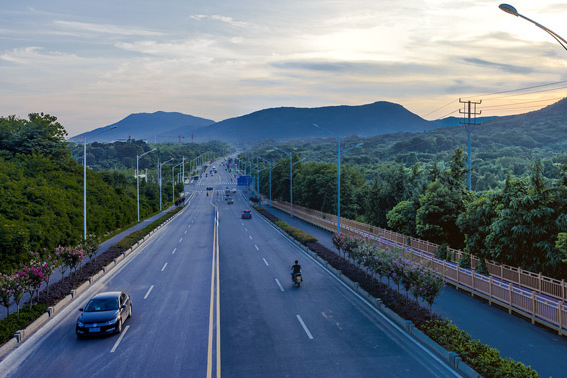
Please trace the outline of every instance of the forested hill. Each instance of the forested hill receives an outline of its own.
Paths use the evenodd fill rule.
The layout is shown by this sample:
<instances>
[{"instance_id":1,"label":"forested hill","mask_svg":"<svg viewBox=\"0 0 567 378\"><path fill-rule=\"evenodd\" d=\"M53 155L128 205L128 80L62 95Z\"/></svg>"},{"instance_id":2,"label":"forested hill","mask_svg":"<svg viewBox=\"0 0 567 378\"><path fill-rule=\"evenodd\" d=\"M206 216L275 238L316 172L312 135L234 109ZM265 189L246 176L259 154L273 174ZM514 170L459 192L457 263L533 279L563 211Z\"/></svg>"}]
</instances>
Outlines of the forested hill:
<instances>
[{"instance_id":1,"label":"forested hill","mask_svg":"<svg viewBox=\"0 0 567 378\"><path fill-rule=\"evenodd\" d=\"M45 249L51 251L58 246L75 246L83 240L83 167L71 157L71 150L65 140L67 133L56 117L42 114L30 114L29 119L18 119L14 117L0 118L0 272L9 273L14 268L28 262L31 257L30 251L41 252ZM97 172L87 169L87 206L88 212L87 233L99 236L132 223L136 218L136 189L134 177L116 172ZM159 210L159 202L155 193L159 193L156 184L140 182L140 211L143 218ZM166 202L171 203L171 189L163 191ZM134 154L141 153L145 150L141 147Z\"/></svg>"},{"instance_id":2,"label":"forested hill","mask_svg":"<svg viewBox=\"0 0 567 378\"><path fill-rule=\"evenodd\" d=\"M194 129L211 125L214 121L207 119L193 116L176 112L168 112L159 111L152 113L141 113L131 114L120 121L110 125L85 133L72 137L71 140L83 141L84 137L89 138L89 142L110 142L118 140L131 140L129 139L144 140L153 143L178 142L181 137L181 142L191 142L191 134ZM106 132L96 135L107 128Z\"/></svg>"},{"instance_id":3,"label":"forested hill","mask_svg":"<svg viewBox=\"0 0 567 378\"><path fill-rule=\"evenodd\" d=\"M427 121L398 104L382 101L370 104L355 106L333 106L313 108L305 108L285 107L266 109L222 121L207 127L195 130L195 137L201 139L216 139L232 142L251 142L272 139L288 139L326 136L325 132L312 126L316 124L338 135L352 135L367 136L399 132L416 132L429 130L440 126L434 122Z\"/></svg>"}]
</instances>

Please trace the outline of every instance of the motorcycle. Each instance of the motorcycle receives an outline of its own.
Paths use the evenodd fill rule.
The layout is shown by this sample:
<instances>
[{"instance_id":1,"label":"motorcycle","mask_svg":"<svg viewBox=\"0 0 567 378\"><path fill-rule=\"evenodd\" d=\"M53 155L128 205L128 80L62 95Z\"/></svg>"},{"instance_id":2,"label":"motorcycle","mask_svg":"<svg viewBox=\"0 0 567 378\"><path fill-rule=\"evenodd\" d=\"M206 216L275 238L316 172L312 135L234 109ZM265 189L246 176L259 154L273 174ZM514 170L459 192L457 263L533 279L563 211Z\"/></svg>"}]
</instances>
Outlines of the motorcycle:
<instances>
[{"instance_id":1,"label":"motorcycle","mask_svg":"<svg viewBox=\"0 0 567 378\"><path fill-rule=\"evenodd\" d=\"M300 287L302 280L302 276L301 272L297 273L290 272L291 276L292 274L292 279L293 283L296 287Z\"/></svg>"}]
</instances>

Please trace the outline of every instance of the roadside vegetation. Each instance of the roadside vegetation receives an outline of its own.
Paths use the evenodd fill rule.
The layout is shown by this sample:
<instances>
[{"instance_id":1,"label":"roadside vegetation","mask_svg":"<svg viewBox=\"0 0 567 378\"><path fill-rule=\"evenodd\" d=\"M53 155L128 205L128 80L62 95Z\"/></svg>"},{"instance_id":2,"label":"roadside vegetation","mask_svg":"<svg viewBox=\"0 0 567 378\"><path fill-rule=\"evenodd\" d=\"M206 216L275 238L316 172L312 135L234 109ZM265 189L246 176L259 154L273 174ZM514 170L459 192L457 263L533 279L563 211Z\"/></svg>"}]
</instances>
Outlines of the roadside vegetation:
<instances>
[{"instance_id":1,"label":"roadside vegetation","mask_svg":"<svg viewBox=\"0 0 567 378\"><path fill-rule=\"evenodd\" d=\"M349 164L341 166L341 216L465 251L478 257L517 267L559 279L567 279L567 159L554 163L537 160L529 164L530 170L520 178L509 172L501 185L486 191L469 191L466 186L466 155L461 148L456 148L446 162L435 163L426 168L417 163L409 167L396 163L385 163L380 166L381 172L372 180L366 179L362 166ZM336 215L337 197L337 163L299 162L301 154L293 154L293 161L298 163L293 167L293 204ZM280 158L272 167L272 199L289 201L289 159L283 159L273 150L257 150L258 155L270 159ZM269 169L260 172L260 191L269 193Z\"/></svg>"},{"instance_id":2,"label":"roadside vegetation","mask_svg":"<svg viewBox=\"0 0 567 378\"><path fill-rule=\"evenodd\" d=\"M66 132L55 116L33 113L26 119L19 119L13 116L0 118L0 212L0 272L9 274L21 265L30 261L29 251L52 250L58 246L79 245L83 238L83 146L65 142ZM87 232L103 238L117 230L137 222L136 181L134 172L136 165L136 154L140 155L154 148L139 140L106 145L95 143L87 145ZM160 145L158 152L144 156L140 161L140 173L148 171L148 179L139 179L140 207L140 219L157 214L160 208L160 197L159 184L156 179L156 163L158 156L162 162L174 157L179 164L183 155L188 161L209 148L219 154L227 153L231 148L225 144L213 142L208 144ZM162 192L162 208L167 208L172 202L173 189L170 165L163 166ZM175 187L175 193L182 193L183 185L179 182Z\"/></svg>"},{"instance_id":3,"label":"roadside vegetation","mask_svg":"<svg viewBox=\"0 0 567 378\"><path fill-rule=\"evenodd\" d=\"M333 242L339 252L338 254L319 243L307 235L296 239L329 263L352 281L359 283L360 287L376 298L380 298L383 304L403 318L412 321L414 325L447 350L456 352L466 364L483 376L490 377L540 377L535 370L509 358L503 358L497 350L476 340L446 319L442 320L433 310L433 305L444 286L443 280L434 272L405 258L402 251L392 249L388 250L380 249L370 241L358 239L341 234L334 234ZM286 229L293 228L260 207L254 207L257 211L291 235ZM388 284L384 283L387 278Z\"/></svg>"},{"instance_id":4,"label":"roadside vegetation","mask_svg":"<svg viewBox=\"0 0 567 378\"><path fill-rule=\"evenodd\" d=\"M0 345L12 338L15 332L25 328L43 314L49 306L53 306L90 278L99 272L107 265L164 222L179 212L183 207L179 207L171 210L141 230L133 232L101 254L96 256L97 245L98 240L92 235L85 244L72 247L58 247L53 250L44 249L41 253L30 253L31 259L29 263L18 268L11 274L0 274L0 304L7 310L7 317L0 321ZM50 285L50 278L57 269L62 275L62 279ZM25 293L29 293L31 297L25 305L21 303ZM15 302L17 306L17 312L10 315L10 307ZM45 287L40 291L44 283Z\"/></svg>"}]
</instances>

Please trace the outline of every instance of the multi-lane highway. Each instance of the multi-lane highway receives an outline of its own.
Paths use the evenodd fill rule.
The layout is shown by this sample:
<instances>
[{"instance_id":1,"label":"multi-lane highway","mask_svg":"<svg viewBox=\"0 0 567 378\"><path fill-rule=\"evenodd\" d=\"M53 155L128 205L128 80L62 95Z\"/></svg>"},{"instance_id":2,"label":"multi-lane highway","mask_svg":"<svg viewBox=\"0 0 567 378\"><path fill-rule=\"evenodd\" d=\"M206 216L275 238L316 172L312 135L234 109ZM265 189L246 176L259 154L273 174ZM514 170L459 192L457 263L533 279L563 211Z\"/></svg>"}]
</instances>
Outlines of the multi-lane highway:
<instances>
[{"instance_id":1,"label":"multi-lane highway","mask_svg":"<svg viewBox=\"0 0 567 378\"><path fill-rule=\"evenodd\" d=\"M195 195L183 212L151 238L109 275L103 278L0 363L0 375L14 377L202 377L215 376L238 377L277 377L300 376L323 377L394 377L459 376L454 371L398 329L317 263L306 255L266 221L255 213L252 220L241 219L241 211L250 207L241 188L233 195L235 204L227 204L223 190L237 188L234 180L217 161L218 175L206 177L188 187ZM122 290L132 295L134 316L126 322L121 336L82 340L75 338L74 327L81 308L95 292ZM301 288L293 288L288 271L295 259L303 265L304 282ZM216 189L207 195L208 185Z\"/></svg>"}]
</instances>

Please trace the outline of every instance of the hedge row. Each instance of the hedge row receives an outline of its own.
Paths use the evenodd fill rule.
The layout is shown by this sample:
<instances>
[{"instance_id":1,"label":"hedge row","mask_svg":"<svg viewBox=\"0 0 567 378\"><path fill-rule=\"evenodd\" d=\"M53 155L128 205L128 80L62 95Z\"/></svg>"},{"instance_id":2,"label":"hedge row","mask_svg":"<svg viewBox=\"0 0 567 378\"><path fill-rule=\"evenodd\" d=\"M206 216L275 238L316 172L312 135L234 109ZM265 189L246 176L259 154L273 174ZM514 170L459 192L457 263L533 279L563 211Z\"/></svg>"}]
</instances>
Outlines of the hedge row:
<instances>
[{"instance_id":1,"label":"hedge row","mask_svg":"<svg viewBox=\"0 0 567 378\"><path fill-rule=\"evenodd\" d=\"M284 222L280 220L278 220L274 223L288 234L300 242L305 245L310 242L316 242L317 240L316 238L308 234L299 228L293 227Z\"/></svg>"},{"instance_id":2,"label":"hedge row","mask_svg":"<svg viewBox=\"0 0 567 378\"><path fill-rule=\"evenodd\" d=\"M30 324L42 315L44 314L48 306L44 304L35 304L30 310L29 306L23 306L19 312L19 316L13 314L8 318L3 319L0 323L0 344L4 344L11 339L16 331L24 329Z\"/></svg>"},{"instance_id":3,"label":"hedge row","mask_svg":"<svg viewBox=\"0 0 567 378\"><path fill-rule=\"evenodd\" d=\"M179 212L183 207L179 207L169 211L165 215L158 219L153 222L144 228L140 230L132 232L119 242L113 246L126 250L132 247L136 243L142 239L161 224L169 219Z\"/></svg>"},{"instance_id":4,"label":"hedge row","mask_svg":"<svg viewBox=\"0 0 567 378\"><path fill-rule=\"evenodd\" d=\"M521 363L515 361L510 358L502 358L498 350L480 342L479 340L473 340L469 334L461 330L449 320L447 319L428 322L421 327L426 334L446 349L455 352L470 366L476 371L482 375L488 377L539 377L537 372Z\"/></svg>"},{"instance_id":5,"label":"hedge row","mask_svg":"<svg viewBox=\"0 0 567 378\"><path fill-rule=\"evenodd\" d=\"M328 262L336 269L353 281L358 282L363 289L375 297L380 298L385 305L403 318L411 321L432 339L447 350L457 352L464 362L480 374L486 377L539 377L538 373L530 367L509 358L502 358L498 350L482 343L478 340L473 340L471 336L454 325L448 320L441 320L439 316L434 313L430 319L429 311L418 303L399 293L366 272L359 267L318 242L306 242L306 246ZM290 226L262 208L255 208L263 215L270 215L266 217L283 229Z\"/></svg>"}]
</instances>

